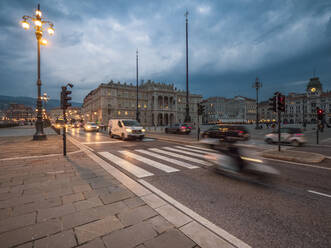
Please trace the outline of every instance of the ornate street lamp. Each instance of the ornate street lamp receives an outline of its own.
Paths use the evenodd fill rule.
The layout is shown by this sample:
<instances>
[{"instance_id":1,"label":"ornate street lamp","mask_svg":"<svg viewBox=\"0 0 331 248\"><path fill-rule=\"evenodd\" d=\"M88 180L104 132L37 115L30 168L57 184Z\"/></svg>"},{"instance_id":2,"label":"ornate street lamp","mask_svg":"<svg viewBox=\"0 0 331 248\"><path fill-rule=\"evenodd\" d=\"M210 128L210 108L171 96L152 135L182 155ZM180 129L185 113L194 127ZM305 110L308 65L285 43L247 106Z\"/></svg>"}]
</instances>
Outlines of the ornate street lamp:
<instances>
[{"instance_id":1,"label":"ornate street lamp","mask_svg":"<svg viewBox=\"0 0 331 248\"><path fill-rule=\"evenodd\" d=\"M185 114L185 118L184 122L191 122L191 118L189 112L189 89L188 82L189 84L188 73L188 12L187 10L185 14L186 20L186 103Z\"/></svg>"},{"instance_id":2,"label":"ornate street lamp","mask_svg":"<svg viewBox=\"0 0 331 248\"><path fill-rule=\"evenodd\" d=\"M256 90L256 129L259 129L259 109L258 94L259 89L262 87L262 83L258 81L260 80L257 77L255 83L253 83L253 88L257 89Z\"/></svg>"},{"instance_id":3,"label":"ornate street lamp","mask_svg":"<svg viewBox=\"0 0 331 248\"><path fill-rule=\"evenodd\" d=\"M37 65L38 73L37 85L38 89L37 108L36 132L33 137L33 140L45 140L46 136L43 131L42 108L41 86L40 73L40 44L47 45L47 41L43 37L43 32L44 30L43 25L47 24L48 28L47 30L50 36L54 34L54 24L42 17L42 13L40 10L40 4L39 4L34 16L23 16L21 23L23 28L27 30L31 27L29 21L34 25L35 33L37 41L37 51L38 61Z\"/></svg>"}]
</instances>

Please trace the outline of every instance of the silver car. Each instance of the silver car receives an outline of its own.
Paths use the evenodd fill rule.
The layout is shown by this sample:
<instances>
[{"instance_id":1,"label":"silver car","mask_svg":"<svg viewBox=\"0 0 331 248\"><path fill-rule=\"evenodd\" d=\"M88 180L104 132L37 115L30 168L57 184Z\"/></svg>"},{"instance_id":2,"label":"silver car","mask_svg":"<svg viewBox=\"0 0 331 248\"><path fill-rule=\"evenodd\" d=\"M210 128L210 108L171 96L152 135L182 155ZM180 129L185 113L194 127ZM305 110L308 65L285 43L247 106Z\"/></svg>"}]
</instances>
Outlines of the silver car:
<instances>
[{"instance_id":1,"label":"silver car","mask_svg":"<svg viewBox=\"0 0 331 248\"><path fill-rule=\"evenodd\" d=\"M290 144L294 146L301 146L305 144L306 142L306 140L304 134L300 128L287 128L285 127L280 129L280 135L281 133L280 141L281 143L285 143ZM274 130L273 132L266 135L264 141L269 144L275 143L278 143L278 130Z\"/></svg>"},{"instance_id":2,"label":"silver car","mask_svg":"<svg viewBox=\"0 0 331 248\"><path fill-rule=\"evenodd\" d=\"M99 127L96 123L92 122L87 122L84 127L84 128L85 133L87 131L97 131L97 132L99 131Z\"/></svg>"}]
</instances>

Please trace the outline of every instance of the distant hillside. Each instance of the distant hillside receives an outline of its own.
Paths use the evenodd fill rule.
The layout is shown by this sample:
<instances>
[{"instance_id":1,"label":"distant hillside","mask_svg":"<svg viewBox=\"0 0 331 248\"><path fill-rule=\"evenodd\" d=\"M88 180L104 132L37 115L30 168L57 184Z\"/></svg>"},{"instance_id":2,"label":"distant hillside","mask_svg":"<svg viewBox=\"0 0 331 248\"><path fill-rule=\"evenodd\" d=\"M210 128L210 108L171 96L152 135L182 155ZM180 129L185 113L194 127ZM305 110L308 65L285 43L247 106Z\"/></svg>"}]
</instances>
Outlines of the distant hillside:
<instances>
[{"instance_id":1,"label":"distant hillside","mask_svg":"<svg viewBox=\"0 0 331 248\"><path fill-rule=\"evenodd\" d=\"M36 99L31 97L20 97L4 96L0 95L0 109L3 110L8 108L11 103L22 104L35 108L36 106ZM61 106L60 105L60 101L58 100L51 99L45 104L43 104L44 108L45 106L47 110L49 110L53 108ZM81 107L82 103L74 102L72 102L72 106L79 107Z\"/></svg>"}]
</instances>

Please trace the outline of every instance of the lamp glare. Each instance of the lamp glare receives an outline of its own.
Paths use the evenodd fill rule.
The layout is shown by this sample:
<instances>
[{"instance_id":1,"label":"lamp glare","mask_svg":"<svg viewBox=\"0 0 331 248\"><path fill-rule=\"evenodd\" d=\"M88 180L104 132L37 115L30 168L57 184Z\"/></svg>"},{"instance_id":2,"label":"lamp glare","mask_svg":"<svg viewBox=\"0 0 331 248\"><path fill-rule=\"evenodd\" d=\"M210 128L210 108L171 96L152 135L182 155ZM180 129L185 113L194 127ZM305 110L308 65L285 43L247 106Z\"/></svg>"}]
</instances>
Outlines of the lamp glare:
<instances>
[{"instance_id":1,"label":"lamp glare","mask_svg":"<svg viewBox=\"0 0 331 248\"><path fill-rule=\"evenodd\" d=\"M41 21L39 20L35 20L35 25L39 27L43 26L42 25Z\"/></svg>"},{"instance_id":2,"label":"lamp glare","mask_svg":"<svg viewBox=\"0 0 331 248\"><path fill-rule=\"evenodd\" d=\"M30 26L28 22L26 21L22 21L22 27L26 30L28 30Z\"/></svg>"},{"instance_id":3,"label":"lamp glare","mask_svg":"<svg viewBox=\"0 0 331 248\"><path fill-rule=\"evenodd\" d=\"M50 36L54 35L54 29L51 27L49 27L48 30L49 35L52 35Z\"/></svg>"},{"instance_id":4,"label":"lamp glare","mask_svg":"<svg viewBox=\"0 0 331 248\"><path fill-rule=\"evenodd\" d=\"M41 17L42 16L42 12L40 10L36 10L36 16Z\"/></svg>"},{"instance_id":5,"label":"lamp glare","mask_svg":"<svg viewBox=\"0 0 331 248\"><path fill-rule=\"evenodd\" d=\"M41 39L41 44L43 45L47 45L47 43L48 43L46 39Z\"/></svg>"}]
</instances>

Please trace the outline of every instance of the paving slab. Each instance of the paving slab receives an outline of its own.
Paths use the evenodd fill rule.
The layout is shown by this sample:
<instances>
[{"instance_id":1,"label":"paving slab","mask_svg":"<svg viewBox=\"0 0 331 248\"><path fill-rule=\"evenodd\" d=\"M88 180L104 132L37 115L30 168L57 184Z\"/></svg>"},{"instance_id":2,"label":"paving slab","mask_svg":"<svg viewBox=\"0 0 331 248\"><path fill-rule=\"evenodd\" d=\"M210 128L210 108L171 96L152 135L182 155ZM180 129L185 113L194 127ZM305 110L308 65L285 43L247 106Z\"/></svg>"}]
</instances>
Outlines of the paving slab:
<instances>
[{"instance_id":1,"label":"paving slab","mask_svg":"<svg viewBox=\"0 0 331 248\"><path fill-rule=\"evenodd\" d=\"M19 216L11 217L0 221L0 233L13 230L18 228L34 224L35 222L36 217L36 213L32 213L28 214Z\"/></svg>"},{"instance_id":2,"label":"paving slab","mask_svg":"<svg viewBox=\"0 0 331 248\"><path fill-rule=\"evenodd\" d=\"M131 227L114 232L102 238L107 247L116 248L132 248L149 240L157 236L157 234L153 228L151 224L143 222L132 226Z\"/></svg>"},{"instance_id":3,"label":"paving slab","mask_svg":"<svg viewBox=\"0 0 331 248\"><path fill-rule=\"evenodd\" d=\"M36 240L34 244L34 248L45 248L43 247L52 248L60 248L58 247L65 248L70 248L76 246L77 244L73 230L67 230L69 231L64 231L54 235L49 236L45 238L39 239L41 240Z\"/></svg>"},{"instance_id":4,"label":"paving slab","mask_svg":"<svg viewBox=\"0 0 331 248\"><path fill-rule=\"evenodd\" d=\"M76 210L81 211L79 210L87 209L103 205L103 204L99 198L97 197L92 197L94 198L89 198L89 199L76 202L73 203L74 206Z\"/></svg>"},{"instance_id":5,"label":"paving slab","mask_svg":"<svg viewBox=\"0 0 331 248\"><path fill-rule=\"evenodd\" d=\"M201 225L194 221L186 225L179 229L182 231L189 237L193 239L199 246L206 248L220 248L218 247L227 248L235 248L235 247L219 237L215 234L211 232Z\"/></svg>"},{"instance_id":6,"label":"paving slab","mask_svg":"<svg viewBox=\"0 0 331 248\"><path fill-rule=\"evenodd\" d=\"M159 216L156 216L147 220L146 221L146 222L151 224L152 225L154 230L159 234L160 234L166 231L174 228L175 226L169 222L164 218L162 216L158 215Z\"/></svg>"},{"instance_id":7,"label":"paving slab","mask_svg":"<svg viewBox=\"0 0 331 248\"><path fill-rule=\"evenodd\" d=\"M26 242L35 240L58 232L61 231L61 224L59 221L55 220L50 220L50 221L39 223L21 228L16 230L11 231L0 234L0 243L2 247L13 247L11 246L22 244Z\"/></svg>"},{"instance_id":8,"label":"paving slab","mask_svg":"<svg viewBox=\"0 0 331 248\"><path fill-rule=\"evenodd\" d=\"M76 228L75 227L75 231L79 244L81 244L87 241L92 240L98 237L100 237L106 234L122 228L124 227L117 217L113 216L109 216L105 218Z\"/></svg>"},{"instance_id":9,"label":"paving slab","mask_svg":"<svg viewBox=\"0 0 331 248\"><path fill-rule=\"evenodd\" d=\"M62 216L72 213L76 211L74 206L72 205L74 204L66 204L68 205L64 205L56 207L43 209L38 210L37 221L40 222L45 221L52 218L56 218Z\"/></svg>"},{"instance_id":10,"label":"paving slab","mask_svg":"<svg viewBox=\"0 0 331 248\"><path fill-rule=\"evenodd\" d=\"M144 220L152 217L157 215L159 214L150 207L146 205L142 206L141 206L134 209L129 209L126 211L121 212L118 216L120 220L123 224L124 226L128 226L136 224L141 222Z\"/></svg>"},{"instance_id":11,"label":"paving slab","mask_svg":"<svg viewBox=\"0 0 331 248\"><path fill-rule=\"evenodd\" d=\"M192 240L188 238L181 232L176 229L172 229L162 234L154 239L144 242L145 247L148 248L170 248L168 247L175 248L192 248L196 245ZM221 247L223 246L218 246Z\"/></svg>"},{"instance_id":12,"label":"paving slab","mask_svg":"<svg viewBox=\"0 0 331 248\"><path fill-rule=\"evenodd\" d=\"M174 224L176 227L180 227L192 221L192 219L178 210L174 207L168 204L166 205L165 205L155 209L158 212L165 218L170 222Z\"/></svg>"},{"instance_id":13,"label":"paving slab","mask_svg":"<svg viewBox=\"0 0 331 248\"><path fill-rule=\"evenodd\" d=\"M78 246L80 248L105 248L105 246L103 242L100 238L97 238L85 244Z\"/></svg>"},{"instance_id":14,"label":"paving slab","mask_svg":"<svg viewBox=\"0 0 331 248\"><path fill-rule=\"evenodd\" d=\"M100 196L101 199L104 204L108 204L123 200L130 198L131 198L135 195L128 190L124 189L124 190L108 193L102 194Z\"/></svg>"}]
</instances>

